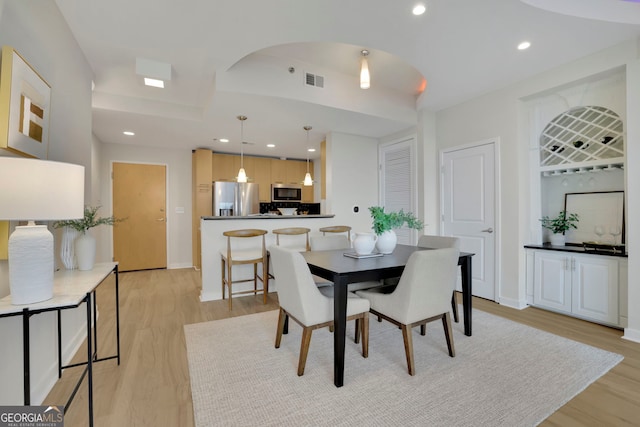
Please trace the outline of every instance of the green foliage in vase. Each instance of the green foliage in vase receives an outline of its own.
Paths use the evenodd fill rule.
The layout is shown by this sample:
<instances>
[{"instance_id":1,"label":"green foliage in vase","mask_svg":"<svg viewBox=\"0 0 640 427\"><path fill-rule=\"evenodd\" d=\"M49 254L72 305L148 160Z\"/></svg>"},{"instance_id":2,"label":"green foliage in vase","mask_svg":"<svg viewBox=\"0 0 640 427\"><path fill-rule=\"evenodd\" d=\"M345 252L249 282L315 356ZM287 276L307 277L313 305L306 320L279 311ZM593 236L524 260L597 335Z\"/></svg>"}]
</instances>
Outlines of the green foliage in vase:
<instances>
[{"instance_id":1,"label":"green foliage in vase","mask_svg":"<svg viewBox=\"0 0 640 427\"><path fill-rule=\"evenodd\" d=\"M86 206L84 210L84 215L82 219L56 221L53 225L54 228L70 227L80 232L84 233L89 229L101 225L113 225L118 222L126 220L124 218L120 219L113 216L107 217L98 217L97 213L101 206L94 207Z\"/></svg>"},{"instance_id":2,"label":"green foliage in vase","mask_svg":"<svg viewBox=\"0 0 640 427\"><path fill-rule=\"evenodd\" d=\"M542 226L550 230L556 234L563 233L568 230L572 228L577 230L577 223L579 222L579 218L578 214L572 213L568 213L564 210L559 212L558 216L554 218L549 218L547 215L540 219Z\"/></svg>"},{"instance_id":3,"label":"green foliage in vase","mask_svg":"<svg viewBox=\"0 0 640 427\"><path fill-rule=\"evenodd\" d=\"M399 228L405 225L411 229L422 230L424 226L423 222L418 219L410 212L404 212L402 209L397 212L384 212L384 207L374 206L369 208L370 213L373 220L373 230L376 235L380 235L386 231Z\"/></svg>"}]
</instances>

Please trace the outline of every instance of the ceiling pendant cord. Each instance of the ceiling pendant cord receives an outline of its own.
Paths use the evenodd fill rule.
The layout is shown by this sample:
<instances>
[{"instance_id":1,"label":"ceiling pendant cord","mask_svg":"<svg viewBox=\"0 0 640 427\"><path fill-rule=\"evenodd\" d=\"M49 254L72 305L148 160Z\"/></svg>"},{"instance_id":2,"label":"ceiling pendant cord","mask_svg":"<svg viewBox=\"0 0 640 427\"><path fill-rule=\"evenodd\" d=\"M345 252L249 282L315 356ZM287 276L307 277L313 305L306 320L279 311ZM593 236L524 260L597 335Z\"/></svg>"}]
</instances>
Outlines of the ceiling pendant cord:
<instances>
[{"instance_id":1,"label":"ceiling pendant cord","mask_svg":"<svg viewBox=\"0 0 640 427\"><path fill-rule=\"evenodd\" d=\"M246 183L248 179L245 170L243 166L243 147L244 143L243 130L243 126L244 122L248 117L241 115L236 118L240 120L241 126L240 138L241 150L241 163L237 178L237 182Z\"/></svg>"},{"instance_id":2,"label":"ceiling pendant cord","mask_svg":"<svg viewBox=\"0 0 640 427\"><path fill-rule=\"evenodd\" d=\"M361 59L360 83L360 89L370 89L370 75L367 58L369 54L369 50L362 50L361 53L362 58Z\"/></svg>"},{"instance_id":3,"label":"ceiling pendant cord","mask_svg":"<svg viewBox=\"0 0 640 427\"><path fill-rule=\"evenodd\" d=\"M307 169L303 183L304 186L311 186L313 185L313 181L309 170L309 131L313 128L310 126L305 126L302 128L306 131L307 153Z\"/></svg>"}]
</instances>

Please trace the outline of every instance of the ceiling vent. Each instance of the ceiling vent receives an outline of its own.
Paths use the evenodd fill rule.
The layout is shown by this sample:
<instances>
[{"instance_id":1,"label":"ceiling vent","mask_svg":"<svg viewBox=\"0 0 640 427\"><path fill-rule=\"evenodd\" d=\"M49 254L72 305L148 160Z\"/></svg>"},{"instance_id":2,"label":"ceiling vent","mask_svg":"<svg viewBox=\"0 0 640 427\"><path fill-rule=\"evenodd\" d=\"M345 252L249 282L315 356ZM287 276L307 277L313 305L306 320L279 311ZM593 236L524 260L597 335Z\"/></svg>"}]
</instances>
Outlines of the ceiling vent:
<instances>
[{"instance_id":1,"label":"ceiling vent","mask_svg":"<svg viewBox=\"0 0 640 427\"><path fill-rule=\"evenodd\" d=\"M319 75L315 75L310 73L305 73L305 85L318 87L323 88L324 86L324 77Z\"/></svg>"}]
</instances>

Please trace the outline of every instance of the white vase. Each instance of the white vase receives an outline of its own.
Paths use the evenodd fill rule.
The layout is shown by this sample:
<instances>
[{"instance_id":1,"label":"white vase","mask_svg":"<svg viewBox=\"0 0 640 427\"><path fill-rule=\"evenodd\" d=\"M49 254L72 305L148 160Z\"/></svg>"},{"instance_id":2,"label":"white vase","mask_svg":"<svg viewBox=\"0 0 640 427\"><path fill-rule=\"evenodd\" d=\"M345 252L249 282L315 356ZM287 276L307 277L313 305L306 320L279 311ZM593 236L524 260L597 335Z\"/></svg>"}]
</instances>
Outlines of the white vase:
<instances>
[{"instance_id":1,"label":"white vase","mask_svg":"<svg viewBox=\"0 0 640 427\"><path fill-rule=\"evenodd\" d=\"M376 238L375 234L371 233L355 233L355 237L353 239L353 246L355 251L357 255L367 255L372 253L374 248L376 244Z\"/></svg>"},{"instance_id":2,"label":"white vase","mask_svg":"<svg viewBox=\"0 0 640 427\"><path fill-rule=\"evenodd\" d=\"M392 253L396 246L397 242L397 236L394 230L387 230L378 236L378 239L376 243L376 247L378 252L384 254L388 254Z\"/></svg>"},{"instance_id":3,"label":"white vase","mask_svg":"<svg viewBox=\"0 0 640 427\"><path fill-rule=\"evenodd\" d=\"M550 237L550 242L552 246L565 246L565 235L562 233L552 233Z\"/></svg>"},{"instance_id":4,"label":"white vase","mask_svg":"<svg viewBox=\"0 0 640 427\"><path fill-rule=\"evenodd\" d=\"M64 227L62 231L61 249L60 255L61 261L67 270L77 269L77 260L75 254L75 240L80 233L76 230L70 227Z\"/></svg>"},{"instance_id":5,"label":"white vase","mask_svg":"<svg viewBox=\"0 0 640 427\"><path fill-rule=\"evenodd\" d=\"M84 271L92 270L95 262L96 248L96 241L94 237L86 232L84 232L77 237L75 241L75 253L78 265L78 269Z\"/></svg>"}]
</instances>

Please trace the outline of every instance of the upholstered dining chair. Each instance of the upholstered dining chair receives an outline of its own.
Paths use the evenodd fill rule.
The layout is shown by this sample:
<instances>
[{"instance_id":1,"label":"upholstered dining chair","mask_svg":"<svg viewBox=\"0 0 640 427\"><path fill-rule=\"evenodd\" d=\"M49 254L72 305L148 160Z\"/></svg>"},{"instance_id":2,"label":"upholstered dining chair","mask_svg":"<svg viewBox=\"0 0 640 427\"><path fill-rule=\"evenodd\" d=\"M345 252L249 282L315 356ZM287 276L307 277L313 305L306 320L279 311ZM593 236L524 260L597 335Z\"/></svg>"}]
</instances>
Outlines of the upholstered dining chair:
<instances>
[{"instance_id":1,"label":"upholstered dining chair","mask_svg":"<svg viewBox=\"0 0 640 427\"><path fill-rule=\"evenodd\" d=\"M265 243L266 230L256 229L240 229L222 232L227 238L227 243L226 248L220 251L221 261L222 299L225 299L225 291L227 287L229 292L228 305L229 310L232 310L232 295L236 294L257 293L262 292L264 305L267 303L268 288L268 268L267 253ZM253 277L249 279L233 280L233 265L243 265L246 264L253 264ZM254 281L254 289L245 291L233 292L232 287L235 283L249 282ZM250 240L259 240L261 244L252 246L246 242ZM258 275L258 264L262 264L263 273L262 277ZM238 243L236 248L232 248L234 240L242 240L243 244ZM257 289L257 282L259 279L263 284L262 289Z\"/></svg>"},{"instance_id":2,"label":"upholstered dining chair","mask_svg":"<svg viewBox=\"0 0 640 427\"><path fill-rule=\"evenodd\" d=\"M333 298L326 297L319 291L314 282L308 266L301 254L297 251L277 246L273 246L269 248L277 281L277 291L280 308L276 333L275 348L280 348L286 316L290 317L303 328L297 374L301 377L304 373L307 356L313 330L320 328L333 326ZM356 329L359 329L362 335L362 357L368 357L369 315L369 302L350 293L347 303L347 320L356 320Z\"/></svg>"},{"instance_id":3,"label":"upholstered dining chair","mask_svg":"<svg viewBox=\"0 0 640 427\"><path fill-rule=\"evenodd\" d=\"M347 238L350 242L351 240L351 231L352 227L348 226L340 225L336 225L338 226L331 226L323 227L319 228L319 231L323 233L323 237L324 236L328 233L347 233Z\"/></svg>"},{"instance_id":4,"label":"upholstered dining chair","mask_svg":"<svg viewBox=\"0 0 640 427\"><path fill-rule=\"evenodd\" d=\"M377 289L357 291L356 295L369 300L371 306L370 312L402 328L409 375L415 375L415 367L412 336L412 328L436 320L442 321L449 354L453 358L455 353L449 308L450 295L455 285L459 252L456 248L438 249L416 251L410 256L397 286L393 292L386 294Z\"/></svg>"},{"instance_id":5,"label":"upholstered dining chair","mask_svg":"<svg viewBox=\"0 0 640 427\"><path fill-rule=\"evenodd\" d=\"M460 249L460 239L456 237L433 235L423 235L419 237L417 245L418 247L439 249L444 248L455 248ZM455 288L452 293L451 303L454 320L457 324L459 322L458 307Z\"/></svg>"}]
</instances>

